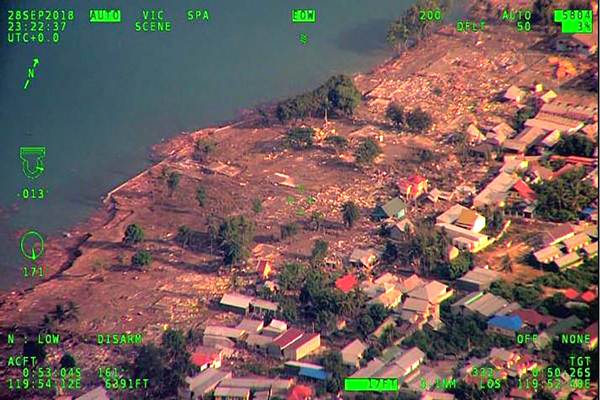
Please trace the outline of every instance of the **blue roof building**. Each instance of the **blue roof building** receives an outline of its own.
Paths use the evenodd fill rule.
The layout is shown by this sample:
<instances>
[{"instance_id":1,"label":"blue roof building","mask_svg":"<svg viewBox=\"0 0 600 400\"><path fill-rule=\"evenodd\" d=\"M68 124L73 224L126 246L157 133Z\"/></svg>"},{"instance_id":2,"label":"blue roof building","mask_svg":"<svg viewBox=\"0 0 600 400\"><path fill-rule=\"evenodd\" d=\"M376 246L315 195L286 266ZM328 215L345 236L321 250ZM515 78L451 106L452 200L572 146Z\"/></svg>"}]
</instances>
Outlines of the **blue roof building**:
<instances>
[{"instance_id":1,"label":"blue roof building","mask_svg":"<svg viewBox=\"0 0 600 400\"><path fill-rule=\"evenodd\" d=\"M307 367L301 367L299 371L298 375L301 376L318 380L323 381L327 380L328 376L328 374L323 368L319 369Z\"/></svg>"},{"instance_id":2,"label":"blue roof building","mask_svg":"<svg viewBox=\"0 0 600 400\"><path fill-rule=\"evenodd\" d=\"M489 331L501 334L510 337L514 337L515 333L521 329L523 325L522 319L517 315L512 316L496 315L487 322Z\"/></svg>"}]
</instances>

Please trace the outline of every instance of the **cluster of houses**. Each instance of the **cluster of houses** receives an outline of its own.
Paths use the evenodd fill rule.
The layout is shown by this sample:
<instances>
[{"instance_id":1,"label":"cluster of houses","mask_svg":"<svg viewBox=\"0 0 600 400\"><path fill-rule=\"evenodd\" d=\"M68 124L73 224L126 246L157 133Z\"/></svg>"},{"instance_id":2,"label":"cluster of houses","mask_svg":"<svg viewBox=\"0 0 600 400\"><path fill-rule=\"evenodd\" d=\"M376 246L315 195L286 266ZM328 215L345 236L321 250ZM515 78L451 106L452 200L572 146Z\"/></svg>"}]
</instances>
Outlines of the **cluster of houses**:
<instances>
[{"instance_id":1,"label":"cluster of houses","mask_svg":"<svg viewBox=\"0 0 600 400\"><path fill-rule=\"evenodd\" d=\"M585 257L592 257L598 254L598 229L596 225L590 225L581 230L577 231L571 224L560 224L544 233L543 243L543 247L533 252L533 256L540 265L553 265L559 270L575 267L582 263Z\"/></svg>"}]
</instances>

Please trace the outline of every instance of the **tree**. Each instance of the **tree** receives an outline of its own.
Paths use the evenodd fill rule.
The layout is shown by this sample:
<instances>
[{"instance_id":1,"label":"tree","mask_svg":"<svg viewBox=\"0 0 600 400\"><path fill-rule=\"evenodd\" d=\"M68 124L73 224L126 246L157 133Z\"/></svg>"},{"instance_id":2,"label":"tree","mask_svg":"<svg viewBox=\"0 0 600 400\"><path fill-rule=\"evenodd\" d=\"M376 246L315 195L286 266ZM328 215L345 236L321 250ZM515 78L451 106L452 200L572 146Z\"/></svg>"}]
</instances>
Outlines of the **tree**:
<instances>
[{"instance_id":1,"label":"tree","mask_svg":"<svg viewBox=\"0 0 600 400\"><path fill-rule=\"evenodd\" d=\"M255 198L252 202L252 210L255 214L259 214L263 209L263 207L262 200L259 198Z\"/></svg>"},{"instance_id":2,"label":"tree","mask_svg":"<svg viewBox=\"0 0 600 400\"><path fill-rule=\"evenodd\" d=\"M537 310L544 314L549 314L556 317L561 318L569 317L570 311L567 309L566 304L568 300L562 292L558 292L553 295L544 299Z\"/></svg>"},{"instance_id":3,"label":"tree","mask_svg":"<svg viewBox=\"0 0 600 400\"><path fill-rule=\"evenodd\" d=\"M358 322L357 328L360 333L365 337L366 337L375 329L375 325L373 320L371 316L367 314L363 314L363 315L359 317Z\"/></svg>"},{"instance_id":4,"label":"tree","mask_svg":"<svg viewBox=\"0 0 600 400\"><path fill-rule=\"evenodd\" d=\"M23 349L22 356L36 358L36 363L41 365L44 361L47 354L45 349L45 345L41 344L36 341L26 341L23 345Z\"/></svg>"},{"instance_id":5,"label":"tree","mask_svg":"<svg viewBox=\"0 0 600 400\"><path fill-rule=\"evenodd\" d=\"M345 137L337 135L332 135L334 136L330 136L326 137L325 142L331 145L335 150L338 155L342 151L347 148L348 144L348 140Z\"/></svg>"},{"instance_id":6,"label":"tree","mask_svg":"<svg viewBox=\"0 0 600 400\"><path fill-rule=\"evenodd\" d=\"M342 380L346 373L346 369L344 365L342 356L339 351L328 351L324 356L321 361L321 363L325 370L330 373L330 377L327 383L327 391L333 393L337 393L342 387Z\"/></svg>"},{"instance_id":7,"label":"tree","mask_svg":"<svg viewBox=\"0 0 600 400\"><path fill-rule=\"evenodd\" d=\"M319 211L314 211L311 213L310 220L310 224L313 230L318 231L321 227L323 223L324 219L324 214Z\"/></svg>"},{"instance_id":8,"label":"tree","mask_svg":"<svg viewBox=\"0 0 600 400\"><path fill-rule=\"evenodd\" d=\"M533 399L536 400L555 400L556 396L551 392L547 390L543 389L541 389L535 393Z\"/></svg>"},{"instance_id":9,"label":"tree","mask_svg":"<svg viewBox=\"0 0 600 400\"><path fill-rule=\"evenodd\" d=\"M511 258L509 254L506 254L502 257L501 262L501 263L503 271L513 272L513 263Z\"/></svg>"},{"instance_id":10,"label":"tree","mask_svg":"<svg viewBox=\"0 0 600 400\"><path fill-rule=\"evenodd\" d=\"M218 236L218 243L224 253L224 264L229 265L236 264L246 260L249 255L249 251L248 247L254 238L255 228L255 223L242 215L225 218L219 227Z\"/></svg>"},{"instance_id":11,"label":"tree","mask_svg":"<svg viewBox=\"0 0 600 400\"><path fill-rule=\"evenodd\" d=\"M369 138L364 138L357 148L354 153L355 159L358 164L371 164L380 153L382 152L380 146L373 139Z\"/></svg>"},{"instance_id":12,"label":"tree","mask_svg":"<svg viewBox=\"0 0 600 400\"><path fill-rule=\"evenodd\" d=\"M395 103L390 103L386 111L386 116L392 123L396 128L396 129L400 129L405 123L405 115L403 107L399 104L394 102Z\"/></svg>"},{"instance_id":13,"label":"tree","mask_svg":"<svg viewBox=\"0 0 600 400\"><path fill-rule=\"evenodd\" d=\"M294 263L286 263L283 267L279 275L278 281L280 289L284 292L291 289L295 289L301 287L302 283L305 279L306 273L306 268L302 264Z\"/></svg>"},{"instance_id":14,"label":"tree","mask_svg":"<svg viewBox=\"0 0 600 400\"><path fill-rule=\"evenodd\" d=\"M321 265L327 255L328 249L328 242L321 239L317 239L314 243L311 253L310 262L311 260L311 265L316 266Z\"/></svg>"},{"instance_id":15,"label":"tree","mask_svg":"<svg viewBox=\"0 0 600 400\"><path fill-rule=\"evenodd\" d=\"M574 135L563 136L553 150L558 154L568 156L572 155L586 157L590 157L594 154L595 145L593 141L589 139L586 135L580 134L572 134Z\"/></svg>"},{"instance_id":16,"label":"tree","mask_svg":"<svg viewBox=\"0 0 600 400\"><path fill-rule=\"evenodd\" d=\"M178 186L180 181L181 176L178 172L174 171L170 172L167 178L167 186L170 192L170 195L172 195Z\"/></svg>"},{"instance_id":17,"label":"tree","mask_svg":"<svg viewBox=\"0 0 600 400\"><path fill-rule=\"evenodd\" d=\"M352 228L356 222L360 219L360 210L358 206L352 201L347 201L349 202L344 203L342 207L342 214L344 223L348 228Z\"/></svg>"},{"instance_id":18,"label":"tree","mask_svg":"<svg viewBox=\"0 0 600 400\"><path fill-rule=\"evenodd\" d=\"M132 245L140 243L144 240L144 231L139 225L135 224L131 224L126 227L123 238L122 243L126 245Z\"/></svg>"},{"instance_id":19,"label":"tree","mask_svg":"<svg viewBox=\"0 0 600 400\"><path fill-rule=\"evenodd\" d=\"M299 128L294 128L289 130L286 135L284 139L284 144L288 147L296 150L307 149L313 146L313 141L314 129L307 127L301 127Z\"/></svg>"},{"instance_id":20,"label":"tree","mask_svg":"<svg viewBox=\"0 0 600 400\"><path fill-rule=\"evenodd\" d=\"M279 312L281 316L284 320L289 321L295 322L298 318L298 309L296 301L288 297L283 297L279 302Z\"/></svg>"},{"instance_id":21,"label":"tree","mask_svg":"<svg viewBox=\"0 0 600 400\"><path fill-rule=\"evenodd\" d=\"M447 270L447 273L441 275L451 280L454 280L459 278L466 274L470 269L473 264L473 259L471 253L467 252L461 252L458 256L449 262Z\"/></svg>"},{"instance_id":22,"label":"tree","mask_svg":"<svg viewBox=\"0 0 600 400\"><path fill-rule=\"evenodd\" d=\"M76 361L74 357L69 353L67 352L61 357L60 361L60 365L61 369L65 369L68 370L68 369L76 367Z\"/></svg>"},{"instance_id":23,"label":"tree","mask_svg":"<svg viewBox=\"0 0 600 400\"><path fill-rule=\"evenodd\" d=\"M167 389L165 386L165 362L163 361L164 351L153 344L149 344L147 345L142 345L138 350L133 365L133 374L134 378L146 378L152 381L154 385L148 385L148 387L142 390L146 391L144 398L150 398L153 396L162 396Z\"/></svg>"},{"instance_id":24,"label":"tree","mask_svg":"<svg viewBox=\"0 0 600 400\"><path fill-rule=\"evenodd\" d=\"M530 103L519 109L516 113L514 121L512 125L515 130L519 131L523 128L525 123L528 119L532 118L536 115L538 111L536 107L531 103Z\"/></svg>"},{"instance_id":25,"label":"tree","mask_svg":"<svg viewBox=\"0 0 600 400\"><path fill-rule=\"evenodd\" d=\"M131 265L134 267L138 268L148 266L152 261L152 256L149 251L143 250L139 250L132 256L131 261Z\"/></svg>"},{"instance_id":26,"label":"tree","mask_svg":"<svg viewBox=\"0 0 600 400\"><path fill-rule=\"evenodd\" d=\"M295 235L299 232L299 228L298 224L294 222L292 222L281 225L280 230L281 228L281 240L285 240Z\"/></svg>"},{"instance_id":27,"label":"tree","mask_svg":"<svg viewBox=\"0 0 600 400\"><path fill-rule=\"evenodd\" d=\"M216 151L216 143L208 139L201 138L196 141L194 151L193 158L201 162L207 162L212 154Z\"/></svg>"},{"instance_id":28,"label":"tree","mask_svg":"<svg viewBox=\"0 0 600 400\"><path fill-rule=\"evenodd\" d=\"M199 206L200 207L204 207L206 202L206 196L207 198L206 192L206 188L205 190L204 186L198 186L196 190L196 199Z\"/></svg>"},{"instance_id":29,"label":"tree","mask_svg":"<svg viewBox=\"0 0 600 400\"><path fill-rule=\"evenodd\" d=\"M406 118L406 123L409 129L414 132L421 132L425 131L430 128L432 124L432 120L430 115L419 107L418 107L407 113Z\"/></svg>"},{"instance_id":30,"label":"tree","mask_svg":"<svg viewBox=\"0 0 600 400\"><path fill-rule=\"evenodd\" d=\"M382 323L388 315L388 310L383 305L379 303L375 303L370 306L368 310L368 314L371 318L374 324L374 325L378 325Z\"/></svg>"},{"instance_id":31,"label":"tree","mask_svg":"<svg viewBox=\"0 0 600 400\"><path fill-rule=\"evenodd\" d=\"M533 187L537 194L536 213L541 217L548 220L556 222L565 222L577 219L582 208L598 197L598 194L595 188L588 182L582 180L586 173L584 169L580 168L567 172L558 178L535 185Z\"/></svg>"}]
</instances>

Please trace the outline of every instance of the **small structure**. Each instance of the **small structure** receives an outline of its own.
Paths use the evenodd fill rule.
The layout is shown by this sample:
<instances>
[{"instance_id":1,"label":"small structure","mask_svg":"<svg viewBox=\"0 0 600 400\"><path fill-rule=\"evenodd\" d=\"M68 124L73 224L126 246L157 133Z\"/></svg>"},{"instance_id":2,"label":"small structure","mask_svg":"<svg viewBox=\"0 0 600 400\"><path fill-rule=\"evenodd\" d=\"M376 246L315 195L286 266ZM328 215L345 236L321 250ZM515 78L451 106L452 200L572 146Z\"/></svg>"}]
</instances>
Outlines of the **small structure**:
<instances>
[{"instance_id":1,"label":"small structure","mask_svg":"<svg viewBox=\"0 0 600 400\"><path fill-rule=\"evenodd\" d=\"M222 337L237 341L239 341L246 332L242 329L233 328L221 326L210 325L205 328L204 332L204 336L211 336Z\"/></svg>"},{"instance_id":2,"label":"small structure","mask_svg":"<svg viewBox=\"0 0 600 400\"><path fill-rule=\"evenodd\" d=\"M277 357L282 358L284 355L283 351L293 343L301 338L304 334L304 332L295 328L291 328L274 338L268 350L270 355Z\"/></svg>"},{"instance_id":3,"label":"small structure","mask_svg":"<svg viewBox=\"0 0 600 400\"><path fill-rule=\"evenodd\" d=\"M346 294L351 292L358 284L358 281L355 275L351 274L347 274L342 277L337 279L335 282L335 287L341 291Z\"/></svg>"},{"instance_id":4,"label":"small structure","mask_svg":"<svg viewBox=\"0 0 600 400\"><path fill-rule=\"evenodd\" d=\"M571 225L567 223L561 224L543 233L544 246L548 246L557 244L575 235L575 231Z\"/></svg>"},{"instance_id":5,"label":"small structure","mask_svg":"<svg viewBox=\"0 0 600 400\"><path fill-rule=\"evenodd\" d=\"M405 218L400 221L396 222L390 229L390 236L392 239L399 240L402 238L402 233L409 233L414 231L414 226L412 222L407 218Z\"/></svg>"},{"instance_id":6,"label":"small structure","mask_svg":"<svg viewBox=\"0 0 600 400\"><path fill-rule=\"evenodd\" d=\"M214 348L211 351L209 347L205 349L197 349L190 357L190 362L197 367L202 371L208 368L220 368L222 363L222 350Z\"/></svg>"},{"instance_id":7,"label":"small structure","mask_svg":"<svg viewBox=\"0 0 600 400\"><path fill-rule=\"evenodd\" d=\"M582 232L575 235L564 240L563 244L567 252L573 252L583 248L587 245L591 243L591 239L586 233Z\"/></svg>"},{"instance_id":8,"label":"small structure","mask_svg":"<svg viewBox=\"0 0 600 400\"><path fill-rule=\"evenodd\" d=\"M554 245L549 246L541 249L533 253L533 255L537 262L544 264L548 264L563 255L562 251L558 247Z\"/></svg>"},{"instance_id":9,"label":"small structure","mask_svg":"<svg viewBox=\"0 0 600 400\"><path fill-rule=\"evenodd\" d=\"M497 272L484 268L476 267L457 280L457 286L461 289L467 291L480 291L484 290L489 289L491 283L497 280L499 276Z\"/></svg>"},{"instance_id":10,"label":"small structure","mask_svg":"<svg viewBox=\"0 0 600 400\"><path fill-rule=\"evenodd\" d=\"M581 264L583 260L578 253L574 252L559 257L553 260L554 263L559 270L576 267Z\"/></svg>"},{"instance_id":11,"label":"small structure","mask_svg":"<svg viewBox=\"0 0 600 400\"><path fill-rule=\"evenodd\" d=\"M478 314L485 318L488 318L499 313L503 309L508 306L508 301L502 298L489 293L479 292L474 292L464 297L450 306L453 313Z\"/></svg>"},{"instance_id":12,"label":"small structure","mask_svg":"<svg viewBox=\"0 0 600 400\"><path fill-rule=\"evenodd\" d=\"M278 308L278 303L272 302L267 300L259 299L253 299L250 303L251 309L254 314L262 315L270 312L273 316L277 312Z\"/></svg>"},{"instance_id":13,"label":"small structure","mask_svg":"<svg viewBox=\"0 0 600 400\"><path fill-rule=\"evenodd\" d=\"M383 334L387 328L396 326L396 323L394 318L390 316L385 319L371 334L374 338L379 339Z\"/></svg>"},{"instance_id":14,"label":"small structure","mask_svg":"<svg viewBox=\"0 0 600 400\"><path fill-rule=\"evenodd\" d=\"M598 343L598 336L599 328L598 321L596 321L589 326L584 330L584 334L589 335L589 340L584 345L585 349L589 351L593 350L597 347Z\"/></svg>"},{"instance_id":15,"label":"small structure","mask_svg":"<svg viewBox=\"0 0 600 400\"><path fill-rule=\"evenodd\" d=\"M341 352L343 363L355 367L359 367L359 363L363 356L363 354L367 347L363 342L358 339L355 339L343 348L342 348Z\"/></svg>"},{"instance_id":16,"label":"small structure","mask_svg":"<svg viewBox=\"0 0 600 400\"><path fill-rule=\"evenodd\" d=\"M408 350L402 353L392 362L400 368L400 373L399 377L404 377L417 369L425 359L425 354L417 347L413 347Z\"/></svg>"},{"instance_id":17,"label":"small structure","mask_svg":"<svg viewBox=\"0 0 600 400\"><path fill-rule=\"evenodd\" d=\"M506 152L510 152L520 154L524 154L547 135L547 131L544 130L538 127L528 127L512 139L508 139L501 145Z\"/></svg>"},{"instance_id":18,"label":"small structure","mask_svg":"<svg viewBox=\"0 0 600 400\"><path fill-rule=\"evenodd\" d=\"M479 233L450 224L444 223L438 223L435 227L441 230L443 229L451 240L453 245L459 249L475 253L482 250L488 246L491 242L488 236L483 234Z\"/></svg>"},{"instance_id":19,"label":"small structure","mask_svg":"<svg viewBox=\"0 0 600 400\"><path fill-rule=\"evenodd\" d=\"M252 297L247 296L235 293L225 293L220 301L220 305L227 310L245 314L247 313L250 307L250 302L252 301Z\"/></svg>"},{"instance_id":20,"label":"small structure","mask_svg":"<svg viewBox=\"0 0 600 400\"><path fill-rule=\"evenodd\" d=\"M356 266L368 268L372 267L377 261L379 256L379 252L373 249L365 249L355 248L352 252L349 258L349 263Z\"/></svg>"},{"instance_id":21,"label":"small structure","mask_svg":"<svg viewBox=\"0 0 600 400\"><path fill-rule=\"evenodd\" d=\"M273 319L268 326L263 329L262 334L268 336L277 337L288 329L287 323L283 321L275 319Z\"/></svg>"},{"instance_id":22,"label":"small structure","mask_svg":"<svg viewBox=\"0 0 600 400\"><path fill-rule=\"evenodd\" d=\"M98 386L92 390L76 398L76 400L110 400L110 399L106 390L103 386Z\"/></svg>"},{"instance_id":23,"label":"small structure","mask_svg":"<svg viewBox=\"0 0 600 400\"><path fill-rule=\"evenodd\" d=\"M451 297L453 294L453 290L446 285L435 280L415 289L409 293L409 296L413 298L425 300L434 305L439 304Z\"/></svg>"},{"instance_id":24,"label":"small structure","mask_svg":"<svg viewBox=\"0 0 600 400\"><path fill-rule=\"evenodd\" d=\"M484 216L470 209L464 209L460 214L454 224L462 228L467 229L473 232L479 232L484 229L486 224L486 220Z\"/></svg>"},{"instance_id":25,"label":"small structure","mask_svg":"<svg viewBox=\"0 0 600 400\"><path fill-rule=\"evenodd\" d=\"M514 338L516 333L522 328L523 322L518 315L507 316L503 315L496 315L487 321L488 327L488 331L491 332L506 336L510 338Z\"/></svg>"},{"instance_id":26,"label":"small structure","mask_svg":"<svg viewBox=\"0 0 600 400\"><path fill-rule=\"evenodd\" d=\"M521 103L524 99L527 93L515 85L511 85L506 91L504 95L504 99L514 101L518 103Z\"/></svg>"},{"instance_id":27,"label":"small structure","mask_svg":"<svg viewBox=\"0 0 600 400\"><path fill-rule=\"evenodd\" d=\"M249 400L250 396L250 389L246 388L232 388L220 386L215 389L213 395L215 400Z\"/></svg>"},{"instance_id":28,"label":"small structure","mask_svg":"<svg viewBox=\"0 0 600 400\"><path fill-rule=\"evenodd\" d=\"M467 138L468 142L472 144L479 143L485 140L485 136L474 124L470 124L466 129L465 133L466 133Z\"/></svg>"},{"instance_id":29,"label":"small structure","mask_svg":"<svg viewBox=\"0 0 600 400\"><path fill-rule=\"evenodd\" d=\"M321 365L311 363L294 361L289 361L284 364L286 372L292 375L305 377L321 381L325 381L329 375Z\"/></svg>"},{"instance_id":30,"label":"small structure","mask_svg":"<svg viewBox=\"0 0 600 400\"><path fill-rule=\"evenodd\" d=\"M399 180L397 185L400 195L404 197L404 199L411 200L417 199L418 197L427 192L428 188L428 181L426 178L419 175L412 175L411 177L405 178Z\"/></svg>"},{"instance_id":31,"label":"small structure","mask_svg":"<svg viewBox=\"0 0 600 400\"><path fill-rule=\"evenodd\" d=\"M272 263L270 260L264 259L259 259L257 262L256 269L259 276L263 279L268 279L270 274L271 274L273 267Z\"/></svg>"},{"instance_id":32,"label":"small structure","mask_svg":"<svg viewBox=\"0 0 600 400\"><path fill-rule=\"evenodd\" d=\"M187 385L184 389L181 389L179 394L180 398L191 399L195 400L200 399L212 392L222 380L233 377L231 371L223 371L212 368L208 368L193 377L186 377L185 381Z\"/></svg>"},{"instance_id":33,"label":"small structure","mask_svg":"<svg viewBox=\"0 0 600 400\"><path fill-rule=\"evenodd\" d=\"M303 385L297 385L293 387L293 388L289 393L286 399L289 400L309 400L313 398L313 391L311 387Z\"/></svg>"},{"instance_id":34,"label":"small structure","mask_svg":"<svg viewBox=\"0 0 600 400\"><path fill-rule=\"evenodd\" d=\"M290 345L283 349L283 354L285 359L292 360L299 360L318 349L320 346L320 333L305 333L297 340L293 341Z\"/></svg>"},{"instance_id":35,"label":"small structure","mask_svg":"<svg viewBox=\"0 0 600 400\"><path fill-rule=\"evenodd\" d=\"M540 97L540 99L545 103L549 103L553 101L558 95L552 90L548 90L545 94Z\"/></svg>"},{"instance_id":36,"label":"small structure","mask_svg":"<svg viewBox=\"0 0 600 400\"><path fill-rule=\"evenodd\" d=\"M254 334L259 332L263 329L264 325L264 321L260 320L244 318L236 327L238 329L244 330L244 331L249 333L250 334Z\"/></svg>"},{"instance_id":37,"label":"small structure","mask_svg":"<svg viewBox=\"0 0 600 400\"><path fill-rule=\"evenodd\" d=\"M400 219L404 218L406 216L407 208L406 204L400 198L396 197L384 204L376 207L373 213L373 217L380 220L383 219L393 218Z\"/></svg>"},{"instance_id":38,"label":"small structure","mask_svg":"<svg viewBox=\"0 0 600 400\"><path fill-rule=\"evenodd\" d=\"M273 341L273 337L260 334L249 334L246 340L246 344L249 349L258 351L263 353L267 352L269 346Z\"/></svg>"}]
</instances>

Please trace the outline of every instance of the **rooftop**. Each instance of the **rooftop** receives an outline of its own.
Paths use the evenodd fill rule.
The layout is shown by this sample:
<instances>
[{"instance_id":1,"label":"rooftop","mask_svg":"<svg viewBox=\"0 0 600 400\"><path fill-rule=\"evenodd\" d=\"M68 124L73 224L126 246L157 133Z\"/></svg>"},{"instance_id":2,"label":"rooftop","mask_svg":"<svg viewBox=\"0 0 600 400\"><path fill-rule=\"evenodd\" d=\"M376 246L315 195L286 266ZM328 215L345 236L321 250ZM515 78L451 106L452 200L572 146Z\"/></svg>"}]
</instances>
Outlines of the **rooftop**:
<instances>
[{"instance_id":1,"label":"rooftop","mask_svg":"<svg viewBox=\"0 0 600 400\"><path fill-rule=\"evenodd\" d=\"M340 278L335 281L335 286L344 293L348 293L357 286L358 282L358 281L355 275L351 274L348 274Z\"/></svg>"},{"instance_id":2,"label":"rooftop","mask_svg":"<svg viewBox=\"0 0 600 400\"><path fill-rule=\"evenodd\" d=\"M273 344L279 346L282 350L290 345L295 341L300 339L304 333L304 332L298 329L294 328L290 328L290 329L284 332L278 336L273 340Z\"/></svg>"},{"instance_id":3,"label":"rooftop","mask_svg":"<svg viewBox=\"0 0 600 400\"><path fill-rule=\"evenodd\" d=\"M497 315L493 317L488 321L488 326L497 327L503 329L514 331L517 331L522 328L523 322L518 315L508 316Z\"/></svg>"}]
</instances>

